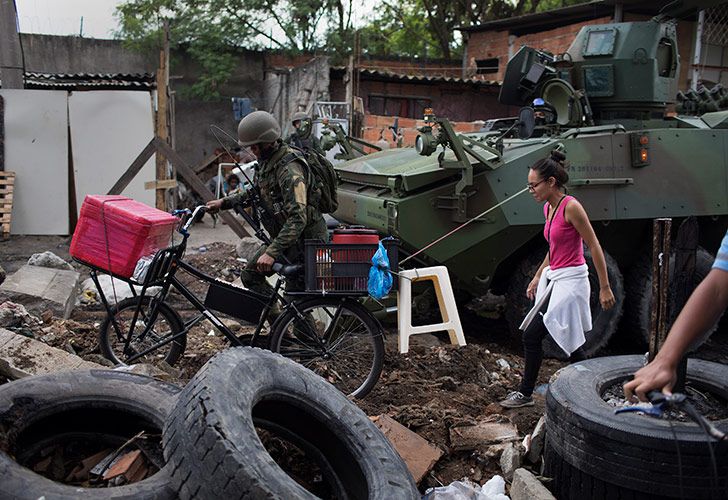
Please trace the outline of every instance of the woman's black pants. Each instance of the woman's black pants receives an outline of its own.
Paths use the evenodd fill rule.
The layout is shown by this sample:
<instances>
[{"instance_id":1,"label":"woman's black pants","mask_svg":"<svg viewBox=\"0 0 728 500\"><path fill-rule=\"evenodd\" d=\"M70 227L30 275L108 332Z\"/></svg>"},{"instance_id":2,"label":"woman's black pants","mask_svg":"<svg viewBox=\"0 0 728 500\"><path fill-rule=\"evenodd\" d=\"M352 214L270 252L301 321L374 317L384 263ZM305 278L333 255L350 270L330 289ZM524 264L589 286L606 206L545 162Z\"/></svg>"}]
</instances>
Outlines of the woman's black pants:
<instances>
[{"instance_id":1,"label":"woman's black pants","mask_svg":"<svg viewBox=\"0 0 728 500\"><path fill-rule=\"evenodd\" d=\"M543 358L543 340L548 335L548 331L543 322L543 313L547 310L547 305L544 305L543 309L537 313L529 325L523 333L522 338L524 346L525 369L519 391L526 396L530 397L533 392ZM586 359L581 346L569 358L570 362L576 362Z\"/></svg>"}]
</instances>

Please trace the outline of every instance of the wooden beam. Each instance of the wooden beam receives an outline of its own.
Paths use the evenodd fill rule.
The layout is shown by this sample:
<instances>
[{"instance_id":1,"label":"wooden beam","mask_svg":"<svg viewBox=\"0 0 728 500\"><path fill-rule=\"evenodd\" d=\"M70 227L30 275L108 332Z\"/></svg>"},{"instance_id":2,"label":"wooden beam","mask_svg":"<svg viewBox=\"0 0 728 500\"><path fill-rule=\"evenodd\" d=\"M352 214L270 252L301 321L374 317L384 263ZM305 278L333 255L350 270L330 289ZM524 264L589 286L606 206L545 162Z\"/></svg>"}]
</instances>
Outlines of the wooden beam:
<instances>
[{"instance_id":1,"label":"wooden beam","mask_svg":"<svg viewBox=\"0 0 728 500\"><path fill-rule=\"evenodd\" d=\"M214 195L194 172L170 146L156 137L152 142L169 160L175 167L178 173L205 202L217 199ZM240 238L250 236L250 235L238 220L228 211L221 211L220 215L223 219Z\"/></svg>"},{"instance_id":2,"label":"wooden beam","mask_svg":"<svg viewBox=\"0 0 728 500\"><path fill-rule=\"evenodd\" d=\"M144 189L147 190L157 189L158 190L164 190L177 187L177 181L174 179L167 179L163 180L153 181L148 181L144 183Z\"/></svg>"},{"instance_id":3,"label":"wooden beam","mask_svg":"<svg viewBox=\"0 0 728 500\"><path fill-rule=\"evenodd\" d=\"M201 161L197 166L193 167L194 174L198 174L204 170L212 163L221 157L225 153L222 152L218 153L213 153Z\"/></svg>"},{"instance_id":4,"label":"wooden beam","mask_svg":"<svg viewBox=\"0 0 728 500\"><path fill-rule=\"evenodd\" d=\"M150 141L147 145L132 163L126 171L112 187L107 194L112 195L118 195L125 189L134 177L135 177L155 151L157 148L156 143L157 139L155 138Z\"/></svg>"},{"instance_id":5,"label":"wooden beam","mask_svg":"<svg viewBox=\"0 0 728 500\"><path fill-rule=\"evenodd\" d=\"M156 137L168 144L169 135L168 116L168 90L169 72L168 68L169 60L169 26L168 21L164 20L164 44L163 48L160 52L160 66L156 74L157 92ZM156 158L156 181L162 181L168 179L167 168L167 161L163 154L157 153ZM156 191L156 207L161 210L166 210L165 188L158 184Z\"/></svg>"}]
</instances>

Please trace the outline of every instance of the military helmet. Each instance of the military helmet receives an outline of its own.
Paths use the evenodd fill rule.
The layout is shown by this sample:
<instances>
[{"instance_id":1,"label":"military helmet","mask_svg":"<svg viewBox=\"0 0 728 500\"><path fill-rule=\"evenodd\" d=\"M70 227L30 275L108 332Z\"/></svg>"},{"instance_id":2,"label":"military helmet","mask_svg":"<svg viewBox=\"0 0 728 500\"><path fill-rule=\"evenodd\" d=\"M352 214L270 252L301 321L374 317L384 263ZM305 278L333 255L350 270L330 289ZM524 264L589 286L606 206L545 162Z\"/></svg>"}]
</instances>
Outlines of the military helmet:
<instances>
[{"instance_id":1,"label":"military helmet","mask_svg":"<svg viewBox=\"0 0 728 500\"><path fill-rule=\"evenodd\" d=\"M295 113L294 113L291 118L291 124L295 123L296 121L300 121L305 120L309 118L307 114L304 112L300 111Z\"/></svg>"},{"instance_id":2,"label":"military helmet","mask_svg":"<svg viewBox=\"0 0 728 500\"><path fill-rule=\"evenodd\" d=\"M243 118L240 122L238 128L238 132L239 144L245 147L260 143L273 143L281 137L281 129L276 119L269 113L265 111L254 111Z\"/></svg>"}]
</instances>

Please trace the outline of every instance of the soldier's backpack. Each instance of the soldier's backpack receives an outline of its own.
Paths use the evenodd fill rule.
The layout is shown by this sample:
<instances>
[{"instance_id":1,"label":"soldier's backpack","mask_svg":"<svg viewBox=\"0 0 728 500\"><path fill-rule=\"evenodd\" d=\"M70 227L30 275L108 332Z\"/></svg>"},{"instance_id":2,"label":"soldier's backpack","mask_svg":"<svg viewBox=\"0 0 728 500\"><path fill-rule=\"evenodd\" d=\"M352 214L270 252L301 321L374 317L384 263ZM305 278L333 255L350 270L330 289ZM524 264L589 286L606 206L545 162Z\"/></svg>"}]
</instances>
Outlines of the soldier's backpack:
<instances>
[{"instance_id":1,"label":"soldier's backpack","mask_svg":"<svg viewBox=\"0 0 728 500\"><path fill-rule=\"evenodd\" d=\"M335 212L338 207L337 188L339 181L338 175L330 161L324 156L312 149L306 150L300 150L294 147L290 147L294 151L291 155L299 159L304 159L312 174L315 186L318 187L321 195L318 205L319 211L323 214L329 214ZM295 158L290 158L284 157L283 162L287 163Z\"/></svg>"}]
</instances>

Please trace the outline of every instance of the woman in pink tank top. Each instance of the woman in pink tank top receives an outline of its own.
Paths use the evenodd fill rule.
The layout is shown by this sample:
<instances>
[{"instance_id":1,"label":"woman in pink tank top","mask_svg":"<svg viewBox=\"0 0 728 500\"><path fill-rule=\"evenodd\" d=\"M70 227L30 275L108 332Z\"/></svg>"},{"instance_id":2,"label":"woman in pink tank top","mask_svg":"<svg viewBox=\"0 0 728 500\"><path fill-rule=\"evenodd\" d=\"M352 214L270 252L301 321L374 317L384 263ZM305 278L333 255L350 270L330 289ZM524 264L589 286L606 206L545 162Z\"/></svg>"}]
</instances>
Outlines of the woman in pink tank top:
<instances>
[{"instance_id":1,"label":"woman in pink tank top","mask_svg":"<svg viewBox=\"0 0 728 500\"><path fill-rule=\"evenodd\" d=\"M533 405L532 393L536 382L543 357L542 341L549 333L574 362L584 358L580 346L583 342L583 333L591 328L591 319L588 300L589 292L588 274L584 257L584 242L589 247L597 273L600 287L599 298L601 307L606 310L614 306L615 299L609 284L605 257L584 208L575 198L564 193L568 177L565 164L566 156L555 149L549 157L538 161L530 168L527 185L536 202L544 202L545 224L543 234L549 246L546 256L526 290L526 295L532 300L537 299L537 289L543 302L539 309L532 311L522 325L525 363L524 375L519 390L510 393L500 404L508 409ZM585 294L586 298L577 304L573 297L583 298ZM553 331L566 338L557 338ZM574 324L567 322L573 318Z\"/></svg>"}]
</instances>

